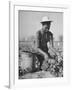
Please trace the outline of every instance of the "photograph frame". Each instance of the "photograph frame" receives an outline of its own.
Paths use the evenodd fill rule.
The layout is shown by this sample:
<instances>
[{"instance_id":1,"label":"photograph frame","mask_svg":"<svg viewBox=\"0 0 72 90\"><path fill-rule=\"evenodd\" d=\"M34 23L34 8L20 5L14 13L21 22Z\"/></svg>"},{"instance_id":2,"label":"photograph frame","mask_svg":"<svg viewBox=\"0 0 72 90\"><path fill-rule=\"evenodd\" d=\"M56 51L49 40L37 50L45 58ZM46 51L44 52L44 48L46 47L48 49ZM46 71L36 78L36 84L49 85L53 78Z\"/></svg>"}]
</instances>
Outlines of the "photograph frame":
<instances>
[{"instance_id":1,"label":"photograph frame","mask_svg":"<svg viewBox=\"0 0 72 90\"><path fill-rule=\"evenodd\" d=\"M64 44L65 49L64 47L64 52L68 51L68 44L66 47L65 44L67 44L67 41L65 40L68 40L67 37L67 33L69 33L67 30L68 26L67 28L67 24L70 25L66 22L69 21L68 17L70 13L69 8L68 6L62 5L49 5L51 4L46 5L42 5L38 6L40 5L29 4L21 2L9 2L9 30L10 30L9 34L10 40L9 38L10 48L9 46L10 50L10 57L9 68L10 66L9 75L9 81L10 87L32 87L33 82L36 82L36 83L34 83L33 87L36 87L36 84L39 88L39 86L43 87L42 86L48 87L47 86L47 85L50 81L50 84L48 86L52 86L56 85L56 84L60 86L61 85L68 85L70 81L69 75L70 71L69 70L69 66L70 62L66 61L66 65L65 66L66 68L64 72L65 72L65 75L68 71L69 73L67 75L64 80L59 81L59 78L58 80L52 79L53 80L51 81L49 78L47 83L47 80L45 79L40 80L42 79L39 80L36 79L31 80L33 79L28 80L24 80L24 83L23 81L21 85L20 86L21 80L18 80L17 77L17 66L18 68L17 64L18 65L17 61L18 59L17 55L18 57L18 46L17 48L18 44L17 38L18 36L18 27L15 26L18 26L18 19L17 14L18 16L18 10L27 10L25 9L30 10L38 10L36 11L41 10L43 11L43 8L48 8L44 10L50 11L48 10L52 11L61 12L63 12L65 16L63 16L64 24L63 22L64 26L63 28L65 31L65 28L67 32L64 31L64 39L65 41ZM66 56L68 53L66 53L65 56L65 59L69 57ZM40 82L38 83L37 83L38 81ZM55 82L52 83L52 82L53 81ZM68 67L67 65L68 62ZM67 51L66 49L67 47ZM67 68L67 72L66 70ZM45 82L45 86L44 84ZM30 83L32 84L29 84Z\"/></svg>"}]
</instances>

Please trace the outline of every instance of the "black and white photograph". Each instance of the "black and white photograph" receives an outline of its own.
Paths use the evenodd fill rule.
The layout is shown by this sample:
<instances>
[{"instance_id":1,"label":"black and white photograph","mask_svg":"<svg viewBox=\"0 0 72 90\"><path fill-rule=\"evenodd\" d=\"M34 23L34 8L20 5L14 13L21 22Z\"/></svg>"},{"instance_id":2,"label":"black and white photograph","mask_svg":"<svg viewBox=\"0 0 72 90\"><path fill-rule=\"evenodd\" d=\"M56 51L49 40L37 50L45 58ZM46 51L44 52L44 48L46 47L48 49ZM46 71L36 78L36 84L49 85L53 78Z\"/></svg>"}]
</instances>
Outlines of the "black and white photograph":
<instances>
[{"instance_id":1,"label":"black and white photograph","mask_svg":"<svg viewBox=\"0 0 72 90\"><path fill-rule=\"evenodd\" d=\"M57 12L43 11L39 11L23 10L19 10L18 13L18 79L27 79L44 78L57 78L61 77L62 79L63 75L63 12Z\"/></svg>"}]
</instances>

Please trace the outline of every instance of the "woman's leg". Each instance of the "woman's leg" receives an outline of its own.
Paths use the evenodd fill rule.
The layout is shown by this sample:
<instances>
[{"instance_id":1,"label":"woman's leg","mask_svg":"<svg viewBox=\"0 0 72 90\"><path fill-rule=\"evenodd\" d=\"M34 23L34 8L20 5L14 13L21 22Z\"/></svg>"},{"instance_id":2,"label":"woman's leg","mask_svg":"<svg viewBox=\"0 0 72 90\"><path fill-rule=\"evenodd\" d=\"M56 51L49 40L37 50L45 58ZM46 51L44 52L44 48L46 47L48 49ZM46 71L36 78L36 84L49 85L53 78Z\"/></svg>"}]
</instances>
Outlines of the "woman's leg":
<instances>
[{"instance_id":1,"label":"woman's leg","mask_svg":"<svg viewBox=\"0 0 72 90\"><path fill-rule=\"evenodd\" d=\"M40 70L42 65L43 64L44 58L42 55L41 55L37 55L38 58L40 63Z\"/></svg>"}]
</instances>

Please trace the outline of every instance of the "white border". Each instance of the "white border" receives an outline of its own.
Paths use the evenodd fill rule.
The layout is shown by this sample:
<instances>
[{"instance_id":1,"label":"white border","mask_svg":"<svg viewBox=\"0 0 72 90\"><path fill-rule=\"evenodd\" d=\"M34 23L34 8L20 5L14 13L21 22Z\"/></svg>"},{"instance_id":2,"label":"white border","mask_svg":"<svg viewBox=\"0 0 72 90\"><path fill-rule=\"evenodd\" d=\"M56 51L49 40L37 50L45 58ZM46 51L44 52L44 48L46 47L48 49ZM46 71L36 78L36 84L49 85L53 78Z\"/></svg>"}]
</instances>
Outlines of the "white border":
<instances>
[{"instance_id":1,"label":"white border","mask_svg":"<svg viewBox=\"0 0 72 90\"><path fill-rule=\"evenodd\" d=\"M65 5L65 7L58 5L59 6L55 5L44 5L40 6L36 5L30 5L32 4L26 5L25 3L15 2L11 2L10 5L10 87L41 87L39 86L43 87L61 85L68 85L70 81L69 76L69 66L70 62L68 61L69 59L69 53L68 44L69 36L68 38L69 30L68 32L69 28L69 19L68 17L70 13L67 5L67 8ZM63 22L64 38L64 77L62 78L54 78L38 79L30 79L18 80L18 10L28 10L39 11L43 11L58 12L63 12Z\"/></svg>"}]
</instances>

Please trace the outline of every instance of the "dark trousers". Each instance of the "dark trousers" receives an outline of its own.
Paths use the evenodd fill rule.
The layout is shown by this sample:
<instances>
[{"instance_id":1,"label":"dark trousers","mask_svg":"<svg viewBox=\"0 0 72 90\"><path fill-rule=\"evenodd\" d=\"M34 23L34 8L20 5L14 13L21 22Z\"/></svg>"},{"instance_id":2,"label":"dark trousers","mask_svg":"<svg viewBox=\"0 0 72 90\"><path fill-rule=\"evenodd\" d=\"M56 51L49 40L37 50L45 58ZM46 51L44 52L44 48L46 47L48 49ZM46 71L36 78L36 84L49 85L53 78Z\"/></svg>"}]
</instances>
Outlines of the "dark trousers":
<instances>
[{"instance_id":1,"label":"dark trousers","mask_svg":"<svg viewBox=\"0 0 72 90\"><path fill-rule=\"evenodd\" d=\"M40 70L42 65L43 64L44 58L44 56L42 55L36 54L38 55L36 55L40 63ZM52 59L55 57L50 57L52 56L48 53L47 52L48 57Z\"/></svg>"},{"instance_id":2,"label":"dark trousers","mask_svg":"<svg viewBox=\"0 0 72 90\"><path fill-rule=\"evenodd\" d=\"M40 63L40 70L42 65L43 64L44 58L44 56L42 55L37 55L39 54L36 55Z\"/></svg>"}]
</instances>

